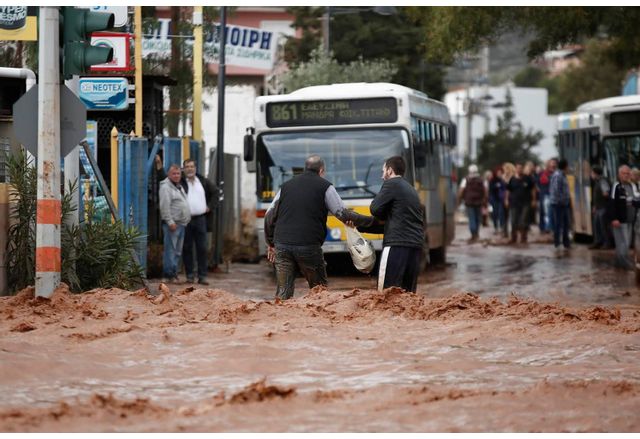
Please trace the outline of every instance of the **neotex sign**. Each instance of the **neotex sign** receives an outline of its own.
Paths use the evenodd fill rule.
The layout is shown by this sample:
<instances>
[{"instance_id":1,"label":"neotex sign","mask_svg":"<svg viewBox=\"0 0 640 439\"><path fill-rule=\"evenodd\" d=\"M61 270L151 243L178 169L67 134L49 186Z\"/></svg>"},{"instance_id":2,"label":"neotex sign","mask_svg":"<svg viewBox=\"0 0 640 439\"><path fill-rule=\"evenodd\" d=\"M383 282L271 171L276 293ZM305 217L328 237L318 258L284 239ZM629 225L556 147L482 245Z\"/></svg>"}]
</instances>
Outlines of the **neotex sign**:
<instances>
[{"instance_id":1,"label":"neotex sign","mask_svg":"<svg viewBox=\"0 0 640 439\"><path fill-rule=\"evenodd\" d=\"M79 79L79 97L83 102L88 110L126 110L129 104L128 93L128 82L126 78L104 77L88 77Z\"/></svg>"}]
</instances>

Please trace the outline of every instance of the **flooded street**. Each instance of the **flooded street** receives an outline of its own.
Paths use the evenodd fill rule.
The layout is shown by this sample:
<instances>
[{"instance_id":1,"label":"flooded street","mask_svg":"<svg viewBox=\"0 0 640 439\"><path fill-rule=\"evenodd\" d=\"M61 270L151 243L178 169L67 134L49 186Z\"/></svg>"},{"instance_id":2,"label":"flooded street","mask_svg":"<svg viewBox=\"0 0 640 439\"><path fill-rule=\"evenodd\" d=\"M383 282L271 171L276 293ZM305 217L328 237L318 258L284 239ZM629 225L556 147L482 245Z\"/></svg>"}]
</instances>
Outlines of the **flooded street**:
<instances>
[{"instance_id":1,"label":"flooded street","mask_svg":"<svg viewBox=\"0 0 640 439\"><path fill-rule=\"evenodd\" d=\"M636 283L634 273L615 269L613 265L614 250L590 250L584 244L574 244L569 254L556 254L549 235L539 235L536 229L532 231L529 244L512 246L485 228L481 229L481 242L470 245L466 243L469 233L466 225L457 225L456 239L448 249L446 266L430 268L419 277L418 293L430 297L446 297L461 291L474 293L484 298L495 297L506 299L513 294L543 302L557 302L567 304L640 305L640 287ZM260 264L232 264L226 271L211 276L216 286L233 292L241 297L254 300L272 300L275 293L275 282L270 265L263 260ZM378 279L373 275L364 275L355 271L348 256L336 258L329 256L330 289L376 289ZM296 284L296 297L306 293L308 287L304 278L298 277Z\"/></svg>"},{"instance_id":2,"label":"flooded street","mask_svg":"<svg viewBox=\"0 0 640 439\"><path fill-rule=\"evenodd\" d=\"M419 294L408 294L392 289L377 293L373 276L332 273L329 290L309 290L302 279L297 279L295 299L282 303L273 302L274 282L268 264L232 264L228 273L211 274L208 290L179 284L160 292L157 281L151 284L157 296L111 289L73 296L61 288L51 300L33 299L33 290L24 290L16 297L0 299L0 431L285 431L289 432L338 431L368 432L475 431L640 431L640 295L633 274L614 270L607 259L612 253L575 246L570 255L557 257L549 244L530 243L527 247L513 247L485 242L467 246L465 228L458 227L458 241L449 249L447 266L428 270L419 281Z\"/></svg>"}]
</instances>

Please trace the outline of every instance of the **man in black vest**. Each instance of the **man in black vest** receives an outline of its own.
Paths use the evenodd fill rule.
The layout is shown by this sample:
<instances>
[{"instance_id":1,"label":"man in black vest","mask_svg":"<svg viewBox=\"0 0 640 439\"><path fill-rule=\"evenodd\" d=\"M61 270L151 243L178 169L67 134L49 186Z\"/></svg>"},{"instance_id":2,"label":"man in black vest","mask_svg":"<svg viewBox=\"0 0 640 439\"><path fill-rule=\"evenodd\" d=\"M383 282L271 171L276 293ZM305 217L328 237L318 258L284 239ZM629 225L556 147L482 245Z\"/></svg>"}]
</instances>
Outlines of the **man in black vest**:
<instances>
[{"instance_id":1,"label":"man in black vest","mask_svg":"<svg viewBox=\"0 0 640 439\"><path fill-rule=\"evenodd\" d=\"M332 184L323 178L325 174L325 164L319 155L311 155L305 162L305 169L303 173L284 183L275 197L265 216L265 235L267 246L267 259L275 264L277 285L276 298L287 299L293 297L296 268L299 268L311 288L328 283L322 248L327 232L326 223L329 211L343 222L351 221L354 225L370 225L374 218L361 215L347 209Z\"/></svg>"}]
</instances>

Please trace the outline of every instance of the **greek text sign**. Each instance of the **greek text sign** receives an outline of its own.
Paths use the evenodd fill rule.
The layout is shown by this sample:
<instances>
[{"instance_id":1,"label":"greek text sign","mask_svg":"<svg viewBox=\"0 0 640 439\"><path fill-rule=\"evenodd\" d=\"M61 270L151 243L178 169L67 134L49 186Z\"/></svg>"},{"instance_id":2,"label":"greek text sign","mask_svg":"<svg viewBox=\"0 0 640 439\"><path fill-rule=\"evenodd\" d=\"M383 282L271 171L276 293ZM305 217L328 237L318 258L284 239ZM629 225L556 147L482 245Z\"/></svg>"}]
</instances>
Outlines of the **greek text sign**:
<instances>
[{"instance_id":1,"label":"greek text sign","mask_svg":"<svg viewBox=\"0 0 640 439\"><path fill-rule=\"evenodd\" d=\"M276 52L278 33L258 28L233 25L227 25L225 52L225 64L230 65L253 68L261 70L270 71L273 67ZM145 35L142 45L144 58L153 57L167 60L171 55L171 19L159 19L157 26L153 34ZM218 63L219 41L218 35L220 28L218 22L204 26L204 41L203 48L205 63ZM187 57L192 50L193 39L186 39Z\"/></svg>"},{"instance_id":2,"label":"greek text sign","mask_svg":"<svg viewBox=\"0 0 640 439\"><path fill-rule=\"evenodd\" d=\"M365 99L351 99L290 102L271 102L267 104L267 126L272 127L301 126L336 125L374 123L392 123L397 121L397 103L395 98L369 98Z\"/></svg>"},{"instance_id":3,"label":"greek text sign","mask_svg":"<svg viewBox=\"0 0 640 439\"><path fill-rule=\"evenodd\" d=\"M100 78L92 77L90 78L81 78L79 81L79 96L82 101L88 110L124 110L128 108L128 82L126 78Z\"/></svg>"},{"instance_id":4,"label":"greek text sign","mask_svg":"<svg viewBox=\"0 0 640 439\"><path fill-rule=\"evenodd\" d=\"M28 40L33 41L37 40L37 7L19 6L0 6L0 40Z\"/></svg>"}]
</instances>

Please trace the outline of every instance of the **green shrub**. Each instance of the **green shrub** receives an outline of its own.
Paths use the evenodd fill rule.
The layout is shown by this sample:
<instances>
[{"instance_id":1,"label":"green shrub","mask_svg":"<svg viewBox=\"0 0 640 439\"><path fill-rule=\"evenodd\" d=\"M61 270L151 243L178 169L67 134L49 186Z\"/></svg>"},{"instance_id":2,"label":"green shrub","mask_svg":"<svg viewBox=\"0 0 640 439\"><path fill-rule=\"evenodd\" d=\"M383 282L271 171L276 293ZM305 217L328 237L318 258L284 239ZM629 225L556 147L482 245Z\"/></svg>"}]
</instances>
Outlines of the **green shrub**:
<instances>
[{"instance_id":1,"label":"green shrub","mask_svg":"<svg viewBox=\"0 0 640 439\"><path fill-rule=\"evenodd\" d=\"M69 285L72 291L80 292L99 287L114 287L130 289L139 285L143 270L130 256L141 235L135 228L126 228L119 220L112 223L110 219L94 220L94 206L90 203L87 209L87 220L79 225L69 226L65 220L77 209L71 195L75 192L76 183L70 183L62 198L61 252L62 252L61 280ZM8 235L7 252L7 276L10 290L15 291L34 284L35 274L35 227L37 192L37 171L24 152L9 156L7 162L12 189L10 218L11 222Z\"/></svg>"}]
</instances>

